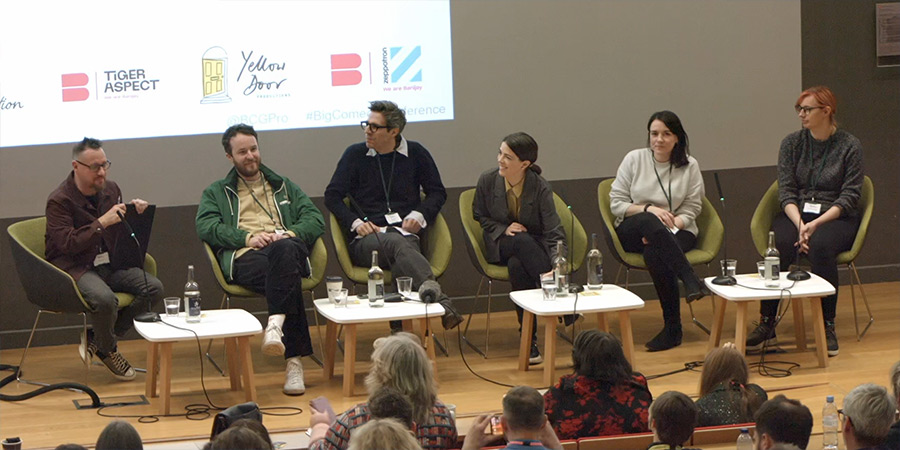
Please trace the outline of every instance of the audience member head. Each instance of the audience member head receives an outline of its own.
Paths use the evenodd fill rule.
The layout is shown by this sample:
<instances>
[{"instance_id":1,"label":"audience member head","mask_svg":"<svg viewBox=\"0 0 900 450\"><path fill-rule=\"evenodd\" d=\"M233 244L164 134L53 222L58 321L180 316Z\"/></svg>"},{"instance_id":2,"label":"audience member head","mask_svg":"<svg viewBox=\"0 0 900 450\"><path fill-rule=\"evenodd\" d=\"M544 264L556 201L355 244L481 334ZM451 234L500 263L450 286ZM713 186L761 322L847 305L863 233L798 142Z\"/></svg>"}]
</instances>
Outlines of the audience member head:
<instances>
[{"instance_id":1,"label":"audience member head","mask_svg":"<svg viewBox=\"0 0 900 450\"><path fill-rule=\"evenodd\" d=\"M227 155L232 155L231 139L238 134L242 134L252 136L258 140L258 135L254 128L250 125L240 123L229 127L224 133L222 137L222 144Z\"/></svg>"},{"instance_id":2,"label":"audience member head","mask_svg":"<svg viewBox=\"0 0 900 450\"><path fill-rule=\"evenodd\" d=\"M805 450L792 444L784 443L776 443L770 447L769 446L769 450Z\"/></svg>"},{"instance_id":3,"label":"audience member head","mask_svg":"<svg viewBox=\"0 0 900 450\"><path fill-rule=\"evenodd\" d=\"M890 380L893 393L895 400L900 404L900 361L899 361L892 366L890 373Z\"/></svg>"},{"instance_id":4,"label":"audience member head","mask_svg":"<svg viewBox=\"0 0 900 450\"><path fill-rule=\"evenodd\" d=\"M375 101L371 101L369 108L370 112L380 113L385 119L387 127L398 130L397 138L399 141L399 133L402 133L407 121L406 120L405 113L396 103L385 100L377 100Z\"/></svg>"},{"instance_id":5,"label":"audience member head","mask_svg":"<svg viewBox=\"0 0 900 450\"><path fill-rule=\"evenodd\" d=\"M795 106L799 111L801 104L806 98L811 97L815 106L822 107L814 111L819 111L826 116L831 125L836 126L837 124L835 117L837 106L836 98L833 92L827 86L814 86L803 91L797 99ZM811 110L809 114L813 114Z\"/></svg>"},{"instance_id":6,"label":"audience member head","mask_svg":"<svg viewBox=\"0 0 900 450\"><path fill-rule=\"evenodd\" d=\"M100 434L95 445L96 450L139 450L143 449L142 440L136 429L130 423L120 420L114 420L107 425Z\"/></svg>"},{"instance_id":7,"label":"audience member head","mask_svg":"<svg viewBox=\"0 0 900 450\"><path fill-rule=\"evenodd\" d=\"M268 443L261 437L257 431L245 426L236 427L232 426L216 436L210 443L209 450L232 450L236 449L247 450L272 450L272 445Z\"/></svg>"},{"instance_id":8,"label":"audience member head","mask_svg":"<svg viewBox=\"0 0 900 450\"><path fill-rule=\"evenodd\" d=\"M411 431L398 421L391 418L386 418L382 419L373 419L353 431L349 443L348 450L370 450L385 449L408 450L421 450L421 446L413 435Z\"/></svg>"},{"instance_id":9,"label":"audience member head","mask_svg":"<svg viewBox=\"0 0 900 450\"><path fill-rule=\"evenodd\" d=\"M521 433L532 433L539 432L544 426L546 419L543 396L534 388L527 386L518 386L509 390L503 398L502 403L503 409L502 424L507 437L515 436Z\"/></svg>"},{"instance_id":10,"label":"audience member head","mask_svg":"<svg viewBox=\"0 0 900 450\"><path fill-rule=\"evenodd\" d=\"M705 358L702 369L699 395L702 397L712 392L716 386L722 383L727 384L726 389L730 391L734 389L740 392L741 410L748 421L752 419L755 412L762 403L762 399L753 391L747 388L749 373L748 365L743 355L733 346L727 345L712 349Z\"/></svg>"},{"instance_id":11,"label":"audience member head","mask_svg":"<svg viewBox=\"0 0 900 450\"><path fill-rule=\"evenodd\" d=\"M502 142L517 156L520 161L526 161L530 164L526 167L541 175L542 169L536 163L538 156L538 145L534 139L526 133L522 132L515 132L503 138Z\"/></svg>"},{"instance_id":12,"label":"audience member head","mask_svg":"<svg viewBox=\"0 0 900 450\"><path fill-rule=\"evenodd\" d=\"M578 334L574 342L572 354L575 374L612 384L617 384L632 378L632 366L625 357L620 341L612 334L597 330L585 330Z\"/></svg>"},{"instance_id":13,"label":"audience member head","mask_svg":"<svg viewBox=\"0 0 900 450\"><path fill-rule=\"evenodd\" d=\"M655 398L649 407L650 427L655 435L657 441L674 446L681 446L690 438L698 422L699 410L693 401L683 393L672 391L668 391Z\"/></svg>"},{"instance_id":14,"label":"audience member head","mask_svg":"<svg viewBox=\"0 0 900 450\"><path fill-rule=\"evenodd\" d=\"M373 394L383 387L391 387L397 390L409 401L413 408L413 421L420 424L427 423L437 398L437 389L433 373L433 367L418 338L413 334L402 332L388 337L377 339L374 344L374 350L371 356L372 366L365 382L369 393Z\"/></svg>"},{"instance_id":15,"label":"audience member head","mask_svg":"<svg viewBox=\"0 0 900 450\"><path fill-rule=\"evenodd\" d=\"M770 450L775 443L783 443L792 444L805 450L809 442L813 419L810 410L797 400L789 399L780 394L775 397L763 403L757 411L754 418L756 423L757 445L757 450Z\"/></svg>"},{"instance_id":16,"label":"audience member head","mask_svg":"<svg viewBox=\"0 0 900 450\"><path fill-rule=\"evenodd\" d=\"M90 149L96 150L101 149L103 144L100 140L94 138L84 137L83 140L76 144L73 148L72 154L73 160L77 160L78 158L85 150Z\"/></svg>"},{"instance_id":17,"label":"audience member head","mask_svg":"<svg viewBox=\"0 0 900 450\"><path fill-rule=\"evenodd\" d=\"M85 447L79 444L72 443L69 443L65 444L61 444L57 446L54 450L87 450Z\"/></svg>"},{"instance_id":18,"label":"audience member head","mask_svg":"<svg viewBox=\"0 0 900 450\"><path fill-rule=\"evenodd\" d=\"M887 436L894 421L895 413L897 408L896 399L892 398L884 387L868 383L857 386L844 397L843 404L843 435L848 450L864 447L874 447L881 444Z\"/></svg>"},{"instance_id":19,"label":"audience member head","mask_svg":"<svg viewBox=\"0 0 900 450\"><path fill-rule=\"evenodd\" d=\"M271 438L267 429L260 421L252 419L245 419L247 418L237 420L230 425L229 428L245 427L255 432L272 448L272 443Z\"/></svg>"},{"instance_id":20,"label":"audience member head","mask_svg":"<svg viewBox=\"0 0 900 450\"><path fill-rule=\"evenodd\" d=\"M649 133L652 125L655 120L659 120L677 137L677 141L674 146L671 153L670 160L675 167L681 167L688 164L689 148L689 140L686 132L679 117L673 111L663 110L652 114L647 124L648 136L647 146L650 147L650 137Z\"/></svg>"},{"instance_id":21,"label":"audience member head","mask_svg":"<svg viewBox=\"0 0 900 450\"><path fill-rule=\"evenodd\" d=\"M388 386L384 386L373 393L368 400L368 406L371 416L376 419L382 419L389 418L394 419L404 425L409 429L413 429L413 409L411 403L395 388Z\"/></svg>"}]
</instances>

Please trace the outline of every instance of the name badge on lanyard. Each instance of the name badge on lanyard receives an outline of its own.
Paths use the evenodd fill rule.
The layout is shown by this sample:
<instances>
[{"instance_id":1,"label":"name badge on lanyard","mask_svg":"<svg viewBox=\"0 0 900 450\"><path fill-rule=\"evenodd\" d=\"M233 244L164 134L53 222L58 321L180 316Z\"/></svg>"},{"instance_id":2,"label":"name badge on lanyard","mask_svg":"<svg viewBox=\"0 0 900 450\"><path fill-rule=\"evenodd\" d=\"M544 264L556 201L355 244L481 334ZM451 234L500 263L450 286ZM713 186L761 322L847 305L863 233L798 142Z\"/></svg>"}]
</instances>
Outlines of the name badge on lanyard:
<instances>
[{"instance_id":1,"label":"name badge on lanyard","mask_svg":"<svg viewBox=\"0 0 900 450\"><path fill-rule=\"evenodd\" d=\"M110 262L110 257L108 252L104 252L97 254L95 258L94 259L93 264L95 267L98 266L111 263Z\"/></svg>"},{"instance_id":2,"label":"name badge on lanyard","mask_svg":"<svg viewBox=\"0 0 900 450\"><path fill-rule=\"evenodd\" d=\"M822 204L817 202L804 202L803 209L803 213L821 214L821 210Z\"/></svg>"},{"instance_id":3,"label":"name badge on lanyard","mask_svg":"<svg viewBox=\"0 0 900 450\"><path fill-rule=\"evenodd\" d=\"M402 223L402 220L399 214L395 212L390 213L385 215L386 222L390 225L396 225Z\"/></svg>"}]
</instances>

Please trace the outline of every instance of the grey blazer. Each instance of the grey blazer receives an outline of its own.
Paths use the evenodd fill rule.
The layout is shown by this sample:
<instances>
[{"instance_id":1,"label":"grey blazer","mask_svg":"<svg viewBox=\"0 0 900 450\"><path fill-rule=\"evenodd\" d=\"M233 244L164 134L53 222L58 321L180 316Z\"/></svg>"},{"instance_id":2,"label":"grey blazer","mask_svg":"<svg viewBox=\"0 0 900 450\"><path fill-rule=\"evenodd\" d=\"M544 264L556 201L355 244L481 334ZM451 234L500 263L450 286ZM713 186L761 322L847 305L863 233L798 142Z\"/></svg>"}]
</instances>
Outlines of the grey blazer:
<instances>
[{"instance_id":1,"label":"grey blazer","mask_svg":"<svg viewBox=\"0 0 900 450\"><path fill-rule=\"evenodd\" d=\"M567 252L565 231L556 210L551 186L543 177L531 170L527 170L523 188L519 221L537 241L541 243L552 261L556 254L555 247L558 240L563 240L563 252ZM502 236L510 223L504 178L499 175L499 169L495 168L483 173L479 178L473 203L474 218L479 221L483 229L487 262L496 264L500 262L498 239Z\"/></svg>"}]
</instances>

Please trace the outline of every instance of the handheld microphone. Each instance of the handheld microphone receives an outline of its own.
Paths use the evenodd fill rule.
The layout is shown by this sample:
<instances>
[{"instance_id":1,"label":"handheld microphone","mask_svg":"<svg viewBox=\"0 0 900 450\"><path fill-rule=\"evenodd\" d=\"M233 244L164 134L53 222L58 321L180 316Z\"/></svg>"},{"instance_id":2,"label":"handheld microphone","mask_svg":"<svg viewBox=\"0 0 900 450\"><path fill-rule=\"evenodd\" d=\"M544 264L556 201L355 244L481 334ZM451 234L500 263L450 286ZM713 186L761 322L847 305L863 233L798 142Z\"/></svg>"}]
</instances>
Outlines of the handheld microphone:
<instances>
[{"instance_id":1,"label":"handheld microphone","mask_svg":"<svg viewBox=\"0 0 900 450\"><path fill-rule=\"evenodd\" d=\"M724 225L727 223L727 216L725 206L725 197L724 197L719 179L718 172L714 172L714 176L719 196L719 199L722 206L723 228L723 255L725 260L727 260L727 226ZM723 272L720 276L715 277L712 281L713 284L720 285L735 285L737 282L735 278L727 275Z\"/></svg>"},{"instance_id":2,"label":"handheld microphone","mask_svg":"<svg viewBox=\"0 0 900 450\"><path fill-rule=\"evenodd\" d=\"M158 313L149 310L152 306L148 298L148 311L137 314L134 318L135 321L142 322L160 322L161 318ZM127 221L121 211L116 211L116 213L136 244L139 255L141 252L140 244L132 227ZM149 287L149 283L147 279L146 271L141 268L145 284L144 286L145 290Z\"/></svg>"}]
</instances>

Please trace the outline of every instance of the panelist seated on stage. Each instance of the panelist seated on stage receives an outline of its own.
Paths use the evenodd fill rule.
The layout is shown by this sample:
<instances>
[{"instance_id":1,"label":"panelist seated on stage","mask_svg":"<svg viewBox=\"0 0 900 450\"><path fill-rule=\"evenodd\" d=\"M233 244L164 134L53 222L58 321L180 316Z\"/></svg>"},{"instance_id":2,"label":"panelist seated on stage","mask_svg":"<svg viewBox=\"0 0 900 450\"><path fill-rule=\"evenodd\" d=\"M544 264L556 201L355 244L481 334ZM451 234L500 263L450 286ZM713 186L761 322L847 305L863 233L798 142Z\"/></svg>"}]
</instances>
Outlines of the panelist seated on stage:
<instances>
[{"instance_id":1,"label":"panelist seated on stage","mask_svg":"<svg viewBox=\"0 0 900 450\"><path fill-rule=\"evenodd\" d=\"M479 178L473 202L473 216L480 224L483 230L487 262L508 266L512 291L539 288L541 274L551 271L551 260L556 257L557 241L563 241L562 253L566 254L564 229L556 210L551 186L541 175L541 168L535 163L538 156L538 143L530 136L522 131L506 136L501 142L497 156L498 167L485 172ZM529 364L540 364L543 359L537 347L536 316L533 321ZM523 309L515 304L520 334L522 329Z\"/></svg>"},{"instance_id":2,"label":"panelist seated on stage","mask_svg":"<svg viewBox=\"0 0 900 450\"><path fill-rule=\"evenodd\" d=\"M563 377L544 394L547 416L559 439L576 439L585 437L648 432L648 413L652 398L646 379L642 374L633 371L631 365L625 357L620 341L609 333L597 330L585 330L578 334L574 342L572 354L574 373Z\"/></svg>"},{"instance_id":3,"label":"panelist seated on stage","mask_svg":"<svg viewBox=\"0 0 900 450\"><path fill-rule=\"evenodd\" d=\"M374 101L370 103L368 120L360 122L365 134L365 142L352 145L345 150L324 193L326 206L349 234L348 250L354 265L367 267L372 263L372 251L378 251L378 265L390 269L395 277L408 276L413 278L413 289L419 290L423 283L439 288L427 258L422 254L421 240L429 225L433 223L446 200L447 195L435 162L426 148L418 142L406 140L401 134L406 124L405 112L391 101ZM445 329L456 327L462 320L445 295L441 294L439 300L447 312L441 319ZM400 330L400 322L391 322L392 329ZM344 202L349 197L349 206Z\"/></svg>"},{"instance_id":4,"label":"panelist seated on stage","mask_svg":"<svg viewBox=\"0 0 900 450\"><path fill-rule=\"evenodd\" d=\"M348 448L352 433L377 415L388 416L404 420L401 408L392 408L385 404L390 397L390 392L379 392L387 387L399 392L411 405L416 438L423 449L455 449L457 438L456 426L448 408L437 399L437 387L433 372L433 365L422 346L418 336L404 332L399 332L388 337L376 339L371 357L372 365L365 382L370 395L369 403L360 403L332 419L327 415L327 402L323 405L316 401L310 403L312 413L310 426L311 430L309 446L310 450L335 450Z\"/></svg>"},{"instance_id":5,"label":"panelist seated on stage","mask_svg":"<svg viewBox=\"0 0 900 450\"><path fill-rule=\"evenodd\" d=\"M721 347L713 349L708 353L703 363L701 376L699 398L696 403L699 409L699 427L738 424L752 422L755 412L768 397L764 389L758 385L749 383L749 368L745 358L736 348L734 344L729 342Z\"/></svg>"},{"instance_id":6,"label":"panelist seated on stage","mask_svg":"<svg viewBox=\"0 0 900 450\"><path fill-rule=\"evenodd\" d=\"M801 121L802 129L786 136L780 146L778 164L778 196L782 211L773 219L772 227L780 257L781 271L787 271L800 254L805 254L811 266L811 271L829 282L835 289L835 293L821 299L824 320L827 351L829 356L838 356L839 348L835 327L835 321L839 280L836 255L850 249L856 237L860 222L859 201L864 180L861 142L847 131L837 128L835 117L837 110L836 98L830 88L818 86L803 91L794 106ZM746 349L756 349L776 343L775 322L779 300L763 300L760 305L760 323L746 338Z\"/></svg>"},{"instance_id":7,"label":"panelist seated on stage","mask_svg":"<svg viewBox=\"0 0 900 450\"><path fill-rule=\"evenodd\" d=\"M112 267L110 255L115 254L121 237L129 238L125 226L120 223L126 211L121 191L116 183L107 179L111 163L102 147L102 142L92 138L84 138L72 150L72 171L49 196L46 205L45 255L47 260L72 276L81 294L92 310L89 314L93 327L81 339L80 351L82 358L86 360L96 356L116 379L127 381L135 378L135 371L117 348L117 340L133 327L133 318L139 313L145 312L163 296L163 285L157 278L145 272L142 267ZM115 292L134 294L134 301L128 306L119 310ZM138 213L143 213L149 205L145 200L135 199L131 201Z\"/></svg>"},{"instance_id":8,"label":"panelist seated on stage","mask_svg":"<svg viewBox=\"0 0 900 450\"><path fill-rule=\"evenodd\" d=\"M625 251L642 254L655 287L663 314L664 328L646 344L648 351L661 351L680 345L682 340L679 279L684 283L688 303L708 295L709 291L695 273L684 253L695 247L699 231L696 220L701 211L705 192L698 161L690 155L688 136L678 116L670 111L660 111L651 115L647 125L648 133L647 148L633 150L628 153L619 167L610 192L611 213L616 217L615 225L617 234Z\"/></svg>"},{"instance_id":9,"label":"panelist seated on stage","mask_svg":"<svg viewBox=\"0 0 900 450\"><path fill-rule=\"evenodd\" d=\"M224 179L215 182L203 191L196 218L196 229L199 237L213 248L226 280L265 295L269 314L262 346L263 353L272 356L284 356L286 363L284 394L299 395L305 392L301 357L313 354L301 287L302 279L311 275L308 257L314 243L324 232L324 217L303 191L289 179L277 174L262 163L257 133L251 125L239 124L228 128L221 138L226 158L234 165Z\"/></svg>"}]
</instances>

